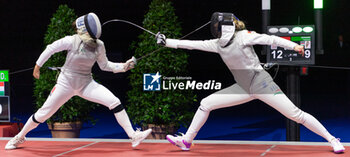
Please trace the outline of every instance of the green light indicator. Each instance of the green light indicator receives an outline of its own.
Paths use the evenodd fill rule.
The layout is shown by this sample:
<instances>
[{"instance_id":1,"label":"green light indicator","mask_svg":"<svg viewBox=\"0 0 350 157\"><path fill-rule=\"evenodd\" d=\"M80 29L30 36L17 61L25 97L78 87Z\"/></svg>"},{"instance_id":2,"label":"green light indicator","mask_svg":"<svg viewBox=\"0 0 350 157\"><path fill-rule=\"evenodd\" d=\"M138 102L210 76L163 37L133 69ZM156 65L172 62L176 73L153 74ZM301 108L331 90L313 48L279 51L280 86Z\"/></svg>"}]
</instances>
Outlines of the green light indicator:
<instances>
[{"instance_id":1,"label":"green light indicator","mask_svg":"<svg viewBox=\"0 0 350 157\"><path fill-rule=\"evenodd\" d=\"M295 41L293 42L300 41L311 41L311 36L292 36L291 39L291 41Z\"/></svg>"},{"instance_id":2,"label":"green light indicator","mask_svg":"<svg viewBox=\"0 0 350 157\"><path fill-rule=\"evenodd\" d=\"M8 71L6 71L0 70L0 82L8 82L9 80L9 76Z\"/></svg>"},{"instance_id":3,"label":"green light indicator","mask_svg":"<svg viewBox=\"0 0 350 157\"><path fill-rule=\"evenodd\" d=\"M309 26L303 28L303 32L308 33L312 32L313 30L313 28Z\"/></svg>"},{"instance_id":4,"label":"green light indicator","mask_svg":"<svg viewBox=\"0 0 350 157\"><path fill-rule=\"evenodd\" d=\"M302 32L302 28L300 27L295 27L291 30L295 33L299 33Z\"/></svg>"},{"instance_id":5,"label":"green light indicator","mask_svg":"<svg viewBox=\"0 0 350 157\"><path fill-rule=\"evenodd\" d=\"M314 0L314 9L323 9L323 0Z\"/></svg>"}]
</instances>

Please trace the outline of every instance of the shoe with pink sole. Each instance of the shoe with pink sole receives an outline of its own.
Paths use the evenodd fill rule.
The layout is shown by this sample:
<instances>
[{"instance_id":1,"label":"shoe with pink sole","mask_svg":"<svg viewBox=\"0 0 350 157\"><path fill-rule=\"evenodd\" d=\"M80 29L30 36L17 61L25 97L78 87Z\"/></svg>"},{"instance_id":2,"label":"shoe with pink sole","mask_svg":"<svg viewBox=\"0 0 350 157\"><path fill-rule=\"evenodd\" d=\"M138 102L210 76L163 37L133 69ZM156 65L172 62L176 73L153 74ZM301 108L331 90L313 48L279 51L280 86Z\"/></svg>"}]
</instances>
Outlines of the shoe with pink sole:
<instances>
[{"instance_id":1,"label":"shoe with pink sole","mask_svg":"<svg viewBox=\"0 0 350 157\"><path fill-rule=\"evenodd\" d=\"M191 149L190 148L192 144L192 143L187 142L184 138L183 136L184 136L183 134L179 136L175 135L177 136L168 135L166 136L168 141L173 144L175 145L183 150L187 151Z\"/></svg>"}]
</instances>

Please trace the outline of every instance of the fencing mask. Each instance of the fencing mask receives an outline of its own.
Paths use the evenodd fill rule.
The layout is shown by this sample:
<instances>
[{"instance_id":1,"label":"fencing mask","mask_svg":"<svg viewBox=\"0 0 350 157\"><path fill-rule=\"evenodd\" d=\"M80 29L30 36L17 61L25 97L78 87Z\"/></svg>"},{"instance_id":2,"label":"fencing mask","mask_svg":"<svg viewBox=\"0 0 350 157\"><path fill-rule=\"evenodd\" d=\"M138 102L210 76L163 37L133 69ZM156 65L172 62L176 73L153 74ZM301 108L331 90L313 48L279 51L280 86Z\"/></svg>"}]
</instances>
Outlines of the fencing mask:
<instances>
[{"instance_id":1,"label":"fencing mask","mask_svg":"<svg viewBox=\"0 0 350 157\"><path fill-rule=\"evenodd\" d=\"M212 14L211 21L211 31L212 35L216 38L219 38L219 42L221 47L226 47L229 43L231 39L232 39L235 32L235 25L234 20L239 20L235 15L231 13L226 13L216 12Z\"/></svg>"},{"instance_id":2,"label":"fencing mask","mask_svg":"<svg viewBox=\"0 0 350 157\"><path fill-rule=\"evenodd\" d=\"M82 33L86 33L87 31L89 35L94 39L98 39L101 35L102 31L101 26L99 19L95 13L89 13L89 14L79 17L76 21L76 28Z\"/></svg>"}]
</instances>

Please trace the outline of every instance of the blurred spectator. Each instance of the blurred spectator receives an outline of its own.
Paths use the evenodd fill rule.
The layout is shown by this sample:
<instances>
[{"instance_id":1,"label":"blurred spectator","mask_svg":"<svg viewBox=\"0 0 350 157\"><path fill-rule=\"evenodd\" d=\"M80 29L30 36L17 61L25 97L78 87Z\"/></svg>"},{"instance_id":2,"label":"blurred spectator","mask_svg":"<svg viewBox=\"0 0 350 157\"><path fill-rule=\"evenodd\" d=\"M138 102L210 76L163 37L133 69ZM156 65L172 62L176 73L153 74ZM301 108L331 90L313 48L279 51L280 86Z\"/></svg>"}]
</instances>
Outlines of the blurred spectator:
<instances>
[{"instance_id":1,"label":"blurred spectator","mask_svg":"<svg viewBox=\"0 0 350 157\"><path fill-rule=\"evenodd\" d=\"M336 44L335 51L338 53L347 53L347 52L349 49L349 45L344 38L342 34L340 34L339 36L338 34L338 39Z\"/></svg>"}]
</instances>

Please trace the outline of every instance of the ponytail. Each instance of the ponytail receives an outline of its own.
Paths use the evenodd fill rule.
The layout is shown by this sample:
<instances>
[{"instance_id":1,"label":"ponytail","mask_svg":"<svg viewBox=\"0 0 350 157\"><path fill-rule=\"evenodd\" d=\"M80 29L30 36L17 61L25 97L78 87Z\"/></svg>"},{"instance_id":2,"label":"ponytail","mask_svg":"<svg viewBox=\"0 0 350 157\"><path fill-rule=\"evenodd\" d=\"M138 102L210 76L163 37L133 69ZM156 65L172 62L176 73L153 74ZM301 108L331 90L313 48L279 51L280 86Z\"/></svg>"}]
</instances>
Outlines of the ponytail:
<instances>
[{"instance_id":1,"label":"ponytail","mask_svg":"<svg viewBox=\"0 0 350 157\"><path fill-rule=\"evenodd\" d=\"M245 30L246 28L244 22L236 20L234 20L235 25L236 29L235 27L236 31Z\"/></svg>"}]
</instances>

